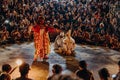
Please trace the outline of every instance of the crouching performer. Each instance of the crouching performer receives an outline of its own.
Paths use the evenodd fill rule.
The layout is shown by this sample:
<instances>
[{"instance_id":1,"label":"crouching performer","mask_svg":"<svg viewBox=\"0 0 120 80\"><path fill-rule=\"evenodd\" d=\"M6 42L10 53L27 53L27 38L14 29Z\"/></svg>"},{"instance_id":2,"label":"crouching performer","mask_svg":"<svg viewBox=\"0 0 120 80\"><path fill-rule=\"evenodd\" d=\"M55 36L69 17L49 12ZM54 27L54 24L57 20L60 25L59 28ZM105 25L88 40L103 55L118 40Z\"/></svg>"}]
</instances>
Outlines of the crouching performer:
<instances>
[{"instance_id":1,"label":"crouching performer","mask_svg":"<svg viewBox=\"0 0 120 80\"><path fill-rule=\"evenodd\" d=\"M74 51L76 47L75 41L71 36L71 30L69 30L66 34L66 36L63 42L64 42L65 49L64 53L65 52L64 54L68 55L72 55L76 52Z\"/></svg>"},{"instance_id":2,"label":"crouching performer","mask_svg":"<svg viewBox=\"0 0 120 80\"><path fill-rule=\"evenodd\" d=\"M71 30L70 30L64 35L63 31L62 33L59 34L61 35L58 35L55 41L54 48L55 52L58 53L65 54L66 55L70 55L74 54L74 51L76 46L75 41L71 36Z\"/></svg>"},{"instance_id":3,"label":"crouching performer","mask_svg":"<svg viewBox=\"0 0 120 80\"><path fill-rule=\"evenodd\" d=\"M56 53L60 53L60 54L64 52L65 51L64 48L65 50L64 43L65 42L63 42L65 38L64 32L62 32L56 37L54 45L54 50Z\"/></svg>"}]
</instances>

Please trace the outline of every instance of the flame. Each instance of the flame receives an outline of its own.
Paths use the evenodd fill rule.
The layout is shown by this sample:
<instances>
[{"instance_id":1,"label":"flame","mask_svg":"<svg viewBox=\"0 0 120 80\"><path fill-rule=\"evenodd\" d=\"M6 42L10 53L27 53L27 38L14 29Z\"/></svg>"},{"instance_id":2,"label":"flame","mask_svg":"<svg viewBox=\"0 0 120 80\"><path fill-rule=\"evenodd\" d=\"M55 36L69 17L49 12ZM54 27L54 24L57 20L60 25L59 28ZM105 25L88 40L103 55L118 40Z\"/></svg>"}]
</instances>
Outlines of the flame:
<instances>
[{"instance_id":1,"label":"flame","mask_svg":"<svg viewBox=\"0 0 120 80\"><path fill-rule=\"evenodd\" d=\"M22 60L18 59L17 61L16 59L16 63L19 67L22 63Z\"/></svg>"}]
</instances>

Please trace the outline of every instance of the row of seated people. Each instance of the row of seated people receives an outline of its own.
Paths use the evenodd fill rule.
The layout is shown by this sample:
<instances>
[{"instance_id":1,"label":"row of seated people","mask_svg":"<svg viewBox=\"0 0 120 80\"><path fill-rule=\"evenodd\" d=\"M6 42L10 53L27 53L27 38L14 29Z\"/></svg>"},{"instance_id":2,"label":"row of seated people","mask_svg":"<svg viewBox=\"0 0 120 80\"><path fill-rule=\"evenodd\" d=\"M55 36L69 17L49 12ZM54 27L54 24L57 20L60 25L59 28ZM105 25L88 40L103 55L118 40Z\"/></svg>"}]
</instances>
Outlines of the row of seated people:
<instances>
[{"instance_id":1,"label":"row of seated people","mask_svg":"<svg viewBox=\"0 0 120 80\"><path fill-rule=\"evenodd\" d=\"M84 27L87 28L94 27L93 31L94 30L95 32L95 29L99 31L97 33L93 33L94 36L99 36L97 37L92 37L94 38L93 40L91 39L89 40L89 36L88 35L87 32L82 31L82 33L78 33L78 38L80 35L85 37L78 39L74 39L77 40L82 40L87 42L88 44L90 40L93 43L97 43L95 44L100 45L98 44L104 41L100 39L101 35L98 34L100 30L105 30L102 28L105 28L106 29L108 33L116 33L118 29L117 29L119 26L119 17L118 15L119 13L113 10L110 10L120 1L116 0L75 0L68 1L70 0L64 0L63 2L60 0L56 2L57 1L47 0L38 0L3 0L1 1L0 2L1 6L0 7L1 12L0 15L0 28L3 24L4 25L6 26L4 27L11 28L7 30L11 32L0 33L0 36L1 42L9 39L6 38L13 37L12 38L12 40L18 40L26 38L28 39L29 36L25 36L29 34L26 31L28 31L28 29L29 25L34 25L38 16L42 15L45 19L45 22L48 22L47 21L57 27L65 30L69 28L70 27L74 28L73 31L76 27L77 28L83 24L85 24ZM112 41L115 43L104 43L104 46L110 46L110 48L117 49L119 48L118 41L116 42ZM24 28L21 32L21 30L18 31L13 29L13 27L18 28ZM98 25L102 25L99 23L103 23L102 27ZM25 33L24 35L24 29L25 31L26 29ZM8 37L8 34L12 36L10 36ZM86 35L84 35L85 33ZM8 25L10 26L7 26Z\"/></svg>"},{"instance_id":2,"label":"row of seated people","mask_svg":"<svg viewBox=\"0 0 120 80\"><path fill-rule=\"evenodd\" d=\"M75 48L75 42L85 43L89 44L98 45L111 48L111 49L120 50L120 43L118 39L119 38L114 35L115 34L110 35L109 33L104 33L106 34L102 35L98 33L91 33L86 30L83 30L83 31L81 29L75 30L72 32L72 35L70 45L73 45L73 47L71 47L73 51ZM15 41L28 41L33 39L33 37L32 33L30 33L28 29L21 30L17 29L13 30L10 34L4 26L3 28L0 32L0 43L7 41L12 41L10 40ZM59 47L60 50L58 51L61 53L60 49L61 51L60 47L65 49L63 46L59 46L61 45L61 42L57 42L61 40L59 40L59 37L62 37L64 38L60 38L63 39L66 37L63 37L64 35L64 33L61 33L60 36L57 36L55 42L55 48ZM71 31L70 34L66 33L66 36L71 36ZM51 37L52 35L54 36L50 38L52 38L56 36L57 35L53 35L52 33ZM63 42L68 42L69 44L69 41L65 41ZM67 51L69 51L68 48ZM70 52L69 52L70 54L72 53ZM71 50L70 47L69 49Z\"/></svg>"},{"instance_id":3,"label":"row of seated people","mask_svg":"<svg viewBox=\"0 0 120 80\"><path fill-rule=\"evenodd\" d=\"M90 44L95 45L102 46L117 50L120 50L120 41L118 37L114 34L110 34L107 32L103 34L99 33L95 32L97 33L91 32L87 31L89 30L84 30L78 29L76 30L74 30L72 34L72 36L75 40L76 42L81 43Z\"/></svg>"},{"instance_id":4,"label":"row of seated people","mask_svg":"<svg viewBox=\"0 0 120 80\"><path fill-rule=\"evenodd\" d=\"M91 71L87 69L88 66L86 61L85 60L81 60L80 62L79 60L79 69L73 74L75 75L71 74L73 75L68 74L70 75L66 74L67 75L62 74L63 70L61 66L62 65L56 64L54 64L52 68L52 74L46 79L49 80L97 80L99 79L95 79ZM115 76L111 76L108 69L106 68L101 68L98 72L98 74L100 78L100 80L113 80L111 79L116 80L120 80L120 60L118 63L119 70L117 74ZM30 65L27 63L22 63L19 67L19 71L21 76L15 79L13 79L14 80L34 80L30 78L29 79L28 73L29 75ZM0 80L9 80L13 80L11 79L11 72L12 68L11 65L7 64L3 64L2 67L2 72L0 74Z\"/></svg>"},{"instance_id":5,"label":"row of seated people","mask_svg":"<svg viewBox=\"0 0 120 80\"><path fill-rule=\"evenodd\" d=\"M12 32L8 32L6 28L7 27L3 27L1 31L0 29L0 43L14 42L19 41L28 41L32 40L33 36L32 37L32 33L29 33L28 29L26 29L22 30L24 29L20 30L18 28L13 30Z\"/></svg>"},{"instance_id":6,"label":"row of seated people","mask_svg":"<svg viewBox=\"0 0 120 80\"><path fill-rule=\"evenodd\" d=\"M111 48L111 49L120 50L120 44L119 40L117 36L113 34L111 36L109 33L105 33L103 34L90 32L86 30L81 30L80 28L78 29L73 31L72 34L71 41L72 41L71 45L73 45L73 49L72 49L73 51L75 47L74 46L75 42L86 43L89 44L98 45ZM4 28L0 31L0 43L8 41L8 42L11 41L9 42L18 41L26 41L33 40L33 36L28 29L21 30L17 29L13 30L10 34L7 30L6 27L2 27ZM52 34L51 36L54 36L50 38L52 38L56 37L55 44L55 49L58 45L59 44L61 44L61 42L59 43L58 41L59 37L61 37L61 36L55 37L57 36ZM68 33L65 34L68 36L71 36L71 32L70 35ZM69 43L69 41L64 41L67 42ZM61 46L60 46L60 47L64 48ZM65 35L61 35L63 36ZM74 40L75 38L75 41Z\"/></svg>"}]
</instances>

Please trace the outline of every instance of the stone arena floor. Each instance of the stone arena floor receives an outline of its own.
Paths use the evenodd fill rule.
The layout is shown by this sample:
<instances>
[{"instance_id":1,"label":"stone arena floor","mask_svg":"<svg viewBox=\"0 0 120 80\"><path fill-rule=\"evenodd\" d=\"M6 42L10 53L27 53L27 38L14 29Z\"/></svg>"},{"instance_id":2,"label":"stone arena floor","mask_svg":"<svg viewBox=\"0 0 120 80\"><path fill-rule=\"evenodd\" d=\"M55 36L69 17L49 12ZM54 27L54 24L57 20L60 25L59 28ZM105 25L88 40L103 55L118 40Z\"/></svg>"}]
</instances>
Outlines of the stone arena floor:
<instances>
[{"instance_id":1,"label":"stone arena floor","mask_svg":"<svg viewBox=\"0 0 120 80\"><path fill-rule=\"evenodd\" d=\"M78 61L81 60L86 60L88 64L88 69L90 69L93 73L95 80L99 80L98 73L97 71L101 68L106 67L110 71L111 75L117 73L118 70L117 61L120 60L120 52L108 49L109 48L95 47L96 46L83 45L79 44L77 45L75 50L76 54L73 56L62 56L58 54L55 53L53 49L53 43L51 43L51 53L49 55L49 59L45 61L41 62L42 61L34 62L33 61L33 55L35 50L34 49L34 44L32 41L31 43L15 44L10 45L6 46L1 46L0 49L0 70L3 63L9 63L13 68L17 66L18 65L14 62L18 59L22 59L21 60L25 61L31 65L31 69L29 73L29 77L35 80L46 80L47 77L51 71L52 65L58 63L56 64L60 64L63 68L63 74L73 74L78 68ZM18 68L11 74L11 75L13 79L19 76L20 76Z\"/></svg>"}]
</instances>

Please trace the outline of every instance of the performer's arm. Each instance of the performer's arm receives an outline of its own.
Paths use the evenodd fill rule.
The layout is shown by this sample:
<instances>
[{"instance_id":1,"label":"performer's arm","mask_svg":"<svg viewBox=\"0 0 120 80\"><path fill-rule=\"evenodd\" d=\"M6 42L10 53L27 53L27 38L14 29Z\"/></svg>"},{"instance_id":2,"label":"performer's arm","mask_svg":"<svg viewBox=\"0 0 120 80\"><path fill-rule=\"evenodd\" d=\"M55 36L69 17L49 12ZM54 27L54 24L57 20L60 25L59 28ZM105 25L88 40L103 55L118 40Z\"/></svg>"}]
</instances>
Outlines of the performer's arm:
<instances>
[{"instance_id":1,"label":"performer's arm","mask_svg":"<svg viewBox=\"0 0 120 80\"><path fill-rule=\"evenodd\" d=\"M61 32L61 30L53 27L48 27L47 26L46 31L53 32Z\"/></svg>"}]
</instances>

